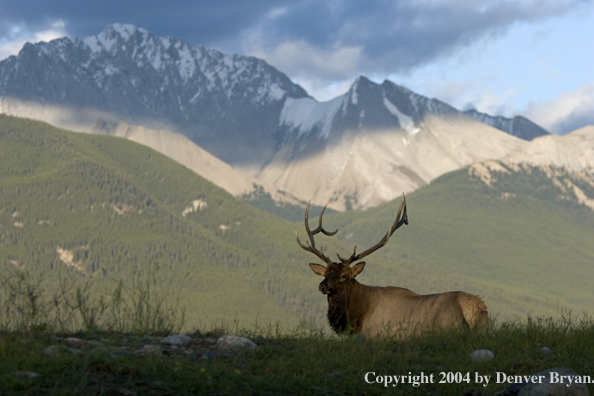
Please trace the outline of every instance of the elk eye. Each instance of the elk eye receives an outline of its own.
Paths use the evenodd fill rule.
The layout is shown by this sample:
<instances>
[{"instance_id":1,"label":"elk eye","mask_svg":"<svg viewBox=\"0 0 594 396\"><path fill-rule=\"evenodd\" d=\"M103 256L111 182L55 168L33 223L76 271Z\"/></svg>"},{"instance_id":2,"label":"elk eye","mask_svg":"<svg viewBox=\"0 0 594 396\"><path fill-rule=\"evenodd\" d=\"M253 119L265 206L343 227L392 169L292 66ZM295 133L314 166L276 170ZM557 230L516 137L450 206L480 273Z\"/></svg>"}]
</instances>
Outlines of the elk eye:
<instances>
[{"instance_id":1,"label":"elk eye","mask_svg":"<svg viewBox=\"0 0 594 396\"><path fill-rule=\"evenodd\" d=\"M342 275L341 273L341 278L344 279L348 278L347 277L347 274L343 273Z\"/></svg>"}]
</instances>

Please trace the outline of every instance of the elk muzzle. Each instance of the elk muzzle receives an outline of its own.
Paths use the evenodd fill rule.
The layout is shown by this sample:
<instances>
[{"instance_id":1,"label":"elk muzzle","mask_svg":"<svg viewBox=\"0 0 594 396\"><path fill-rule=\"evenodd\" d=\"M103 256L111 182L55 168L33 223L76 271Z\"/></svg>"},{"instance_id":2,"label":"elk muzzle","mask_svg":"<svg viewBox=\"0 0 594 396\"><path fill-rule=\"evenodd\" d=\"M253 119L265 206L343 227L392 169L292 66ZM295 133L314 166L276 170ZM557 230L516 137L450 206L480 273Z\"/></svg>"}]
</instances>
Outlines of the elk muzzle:
<instances>
[{"instance_id":1,"label":"elk muzzle","mask_svg":"<svg viewBox=\"0 0 594 396\"><path fill-rule=\"evenodd\" d=\"M319 291L323 294L332 294L332 288L331 288L326 280L323 280L319 285Z\"/></svg>"}]
</instances>

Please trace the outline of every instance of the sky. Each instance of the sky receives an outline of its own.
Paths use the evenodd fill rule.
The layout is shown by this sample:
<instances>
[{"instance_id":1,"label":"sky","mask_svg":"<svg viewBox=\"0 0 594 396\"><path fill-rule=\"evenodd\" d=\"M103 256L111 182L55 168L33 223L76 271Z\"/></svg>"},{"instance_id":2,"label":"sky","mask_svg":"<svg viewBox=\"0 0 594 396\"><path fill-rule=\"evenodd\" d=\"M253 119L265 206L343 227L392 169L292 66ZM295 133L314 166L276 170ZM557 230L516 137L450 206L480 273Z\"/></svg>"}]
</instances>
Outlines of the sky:
<instances>
[{"instance_id":1,"label":"sky","mask_svg":"<svg viewBox=\"0 0 594 396\"><path fill-rule=\"evenodd\" d=\"M594 125L594 0L324 0L187 0L166 2L151 0L96 0L92 2L73 0L0 0L0 60L18 53L25 42L47 41L65 36L82 38L100 33L108 24L127 23L144 28L157 35L184 38L191 44L199 44L227 53L255 56L263 59L287 75L321 102L345 93L359 75L363 75L378 83L388 79L423 95L441 100L461 110L473 108L491 115L515 116L523 115L553 133L563 134L586 125Z\"/></svg>"}]
</instances>

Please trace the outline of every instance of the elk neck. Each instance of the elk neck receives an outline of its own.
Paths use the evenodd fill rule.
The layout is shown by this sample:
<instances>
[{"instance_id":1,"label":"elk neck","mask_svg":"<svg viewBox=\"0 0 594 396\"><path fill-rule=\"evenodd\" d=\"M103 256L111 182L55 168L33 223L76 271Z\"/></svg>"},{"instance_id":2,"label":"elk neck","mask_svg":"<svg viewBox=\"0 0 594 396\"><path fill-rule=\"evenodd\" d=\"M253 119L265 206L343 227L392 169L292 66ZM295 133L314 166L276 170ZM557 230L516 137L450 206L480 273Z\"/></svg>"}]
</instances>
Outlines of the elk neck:
<instances>
[{"instance_id":1,"label":"elk neck","mask_svg":"<svg viewBox=\"0 0 594 396\"><path fill-rule=\"evenodd\" d=\"M331 326L335 332L340 333L346 331L353 333L359 332L366 312L368 311L369 300L366 296L366 289L368 286L363 285L354 279L350 279L342 291L328 296L328 307L327 318Z\"/></svg>"}]
</instances>

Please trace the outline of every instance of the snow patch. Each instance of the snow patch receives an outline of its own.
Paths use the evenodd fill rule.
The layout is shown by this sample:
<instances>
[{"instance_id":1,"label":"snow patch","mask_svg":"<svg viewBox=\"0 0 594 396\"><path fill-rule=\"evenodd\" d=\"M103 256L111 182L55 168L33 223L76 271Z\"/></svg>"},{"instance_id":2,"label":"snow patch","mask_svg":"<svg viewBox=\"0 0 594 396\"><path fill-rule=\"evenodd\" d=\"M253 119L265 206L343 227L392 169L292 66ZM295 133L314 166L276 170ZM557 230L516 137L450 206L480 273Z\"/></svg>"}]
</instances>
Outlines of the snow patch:
<instances>
[{"instance_id":1,"label":"snow patch","mask_svg":"<svg viewBox=\"0 0 594 396\"><path fill-rule=\"evenodd\" d=\"M134 25L128 24L124 24L116 23L112 25L112 26L114 30L115 31L120 34L120 35L124 40L128 40L137 30L137 29Z\"/></svg>"},{"instance_id":2,"label":"snow patch","mask_svg":"<svg viewBox=\"0 0 594 396\"><path fill-rule=\"evenodd\" d=\"M290 127L299 131L299 136L317 127L320 129L320 137L328 138L332 126L332 122L341 105L344 97L340 96L330 101L321 103L311 98L301 98L297 99L289 98L286 101L280 116L280 125L285 125Z\"/></svg>"},{"instance_id":3,"label":"snow patch","mask_svg":"<svg viewBox=\"0 0 594 396\"><path fill-rule=\"evenodd\" d=\"M351 90L351 102L353 105L357 105L358 103L358 94L357 90L359 81L359 79L357 79L354 84Z\"/></svg>"},{"instance_id":4,"label":"snow patch","mask_svg":"<svg viewBox=\"0 0 594 396\"><path fill-rule=\"evenodd\" d=\"M196 64L195 60L191 51L187 46L183 46L183 47L179 49L179 58L180 56L179 65L179 69L180 75L184 81L188 81L193 75L196 69Z\"/></svg>"},{"instance_id":5,"label":"snow patch","mask_svg":"<svg viewBox=\"0 0 594 396\"><path fill-rule=\"evenodd\" d=\"M286 91L281 88L280 88L278 84L275 83L270 86L268 91L268 95L271 100L280 100L285 96L286 92Z\"/></svg>"},{"instance_id":6,"label":"snow patch","mask_svg":"<svg viewBox=\"0 0 594 396\"><path fill-rule=\"evenodd\" d=\"M396 105L391 102L384 96L383 101L384 105L389 112L397 117L403 129L412 134L417 134L420 130L419 128L415 128L415 124L413 118L401 112Z\"/></svg>"}]
</instances>

